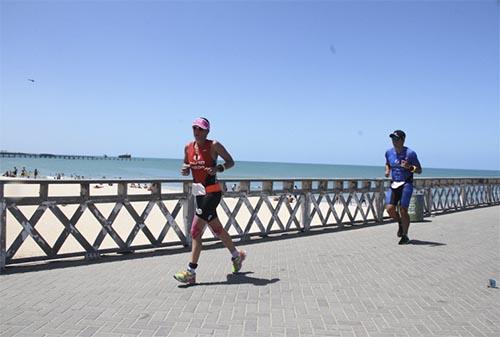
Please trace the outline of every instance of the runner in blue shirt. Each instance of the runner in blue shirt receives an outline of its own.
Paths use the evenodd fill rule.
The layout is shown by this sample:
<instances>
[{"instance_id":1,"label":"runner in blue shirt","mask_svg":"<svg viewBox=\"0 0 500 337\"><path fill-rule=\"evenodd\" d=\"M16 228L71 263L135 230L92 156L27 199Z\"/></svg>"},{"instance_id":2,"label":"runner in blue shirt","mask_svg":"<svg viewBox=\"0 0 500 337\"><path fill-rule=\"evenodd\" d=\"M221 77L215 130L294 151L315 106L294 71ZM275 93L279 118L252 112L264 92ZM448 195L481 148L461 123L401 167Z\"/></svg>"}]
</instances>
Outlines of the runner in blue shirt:
<instances>
[{"instance_id":1,"label":"runner in blue shirt","mask_svg":"<svg viewBox=\"0 0 500 337\"><path fill-rule=\"evenodd\" d=\"M388 177L391 175L391 184L386 193L386 209L389 215L399 224L398 237L401 237L399 244L408 244L410 241L408 237L408 232L410 221L408 213L408 209L413 189L413 173L421 174L422 169L416 154L414 151L404 146L406 136L404 132L400 130L396 130L388 136L392 139L393 147L385 152L386 159L385 172L385 176ZM400 205L399 214L397 208L398 203Z\"/></svg>"}]
</instances>

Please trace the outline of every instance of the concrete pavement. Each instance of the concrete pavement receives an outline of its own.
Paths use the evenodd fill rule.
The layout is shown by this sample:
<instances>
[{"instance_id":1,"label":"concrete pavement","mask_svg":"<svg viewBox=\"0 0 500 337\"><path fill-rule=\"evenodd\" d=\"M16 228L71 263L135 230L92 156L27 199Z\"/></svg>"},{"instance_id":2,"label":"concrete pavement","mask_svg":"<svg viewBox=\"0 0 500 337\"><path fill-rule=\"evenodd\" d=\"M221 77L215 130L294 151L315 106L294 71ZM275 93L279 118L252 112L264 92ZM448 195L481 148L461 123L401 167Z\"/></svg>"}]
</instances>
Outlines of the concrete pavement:
<instances>
[{"instance_id":1,"label":"concrete pavement","mask_svg":"<svg viewBox=\"0 0 500 337\"><path fill-rule=\"evenodd\" d=\"M297 236L290 239L268 240L239 246L247 251L249 255L240 275L231 275L229 253L223 248L205 250L202 254L197 276L199 284L191 287L180 286L171 276L186 265L190 253L166 254L152 254L145 257L61 268L43 268L0 276L0 336L226 336L274 336L339 336L343 337L416 336L475 336L500 337L500 289L486 288L489 277L500 281L500 205L428 218L425 222L413 224L410 231L411 244L401 247L397 243L395 223L340 231L314 230L322 234Z\"/></svg>"}]
</instances>

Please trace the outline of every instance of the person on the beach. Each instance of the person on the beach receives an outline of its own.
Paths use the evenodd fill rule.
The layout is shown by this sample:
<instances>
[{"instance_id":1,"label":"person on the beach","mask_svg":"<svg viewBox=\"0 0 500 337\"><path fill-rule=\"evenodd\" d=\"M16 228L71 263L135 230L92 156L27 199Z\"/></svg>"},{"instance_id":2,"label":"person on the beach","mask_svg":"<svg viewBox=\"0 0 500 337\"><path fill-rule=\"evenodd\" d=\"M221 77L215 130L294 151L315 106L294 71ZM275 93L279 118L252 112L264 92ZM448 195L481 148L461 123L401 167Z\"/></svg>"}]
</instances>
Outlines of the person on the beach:
<instances>
[{"instance_id":1,"label":"person on the beach","mask_svg":"<svg viewBox=\"0 0 500 337\"><path fill-rule=\"evenodd\" d=\"M196 282L196 270L202 247L202 235L208 223L214 234L218 236L231 253L232 270L234 274L239 272L246 257L246 253L242 250L236 250L231 238L218 219L216 209L222 197L222 189L216 178L216 173L224 171L234 166L234 161L229 153L220 142L213 140L208 140L207 136L210 130L210 122L205 118L200 117L193 121L192 126L195 140L186 145L184 151L184 163L181 170L181 174L187 176L191 171L193 178L193 193L196 197L196 207L191 229L192 245L191 260L188 265L187 270L176 273L173 277L180 282L192 284ZM219 155L225 162L221 164L216 164Z\"/></svg>"},{"instance_id":2,"label":"person on the beach","mask_svg":"<svg viewBox=\"0 0 500 337\"><path fill-rule=\"evenodd\" d=\"M392 139L393 147L385 152L386 159L385 172L385 176L388 177L391 175L391 184L386 193L386 209L389 215L399 224L398 229L397 236L401 238L398 244L408 244L410 241L408 234L410 219L408 213L408 209L413 189L413 177L414 173L420 174L422 171L416 152L404 146L406 136L404 132L400 130L396 130L388 136ZM400 205L398 214L397 208L398 203Z\"/></svg>"}]
</instances>

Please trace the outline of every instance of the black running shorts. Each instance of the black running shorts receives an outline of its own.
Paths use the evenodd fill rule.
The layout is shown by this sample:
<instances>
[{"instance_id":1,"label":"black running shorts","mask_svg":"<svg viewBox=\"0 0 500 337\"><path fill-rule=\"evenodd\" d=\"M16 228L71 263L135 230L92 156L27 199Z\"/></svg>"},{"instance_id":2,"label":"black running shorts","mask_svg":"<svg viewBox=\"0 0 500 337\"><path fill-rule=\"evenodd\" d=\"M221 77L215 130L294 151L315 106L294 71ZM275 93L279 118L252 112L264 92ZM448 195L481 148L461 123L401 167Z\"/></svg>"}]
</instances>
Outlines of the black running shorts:
<instances>
[{"instance_id":1,"label":"black running shorts","mask_svg":"<svg viewBox=\"0 0 500 337\"><path fill-rule=\"evenodd\" d=\"M196 203L195 214L200 218L208 222L209 222L215 218L217 218L217 214L216 209L220 201L222 196L222 192L215 192L211 193L207 193L206 195L196 196Z\"/></svg>"}]
</instances>

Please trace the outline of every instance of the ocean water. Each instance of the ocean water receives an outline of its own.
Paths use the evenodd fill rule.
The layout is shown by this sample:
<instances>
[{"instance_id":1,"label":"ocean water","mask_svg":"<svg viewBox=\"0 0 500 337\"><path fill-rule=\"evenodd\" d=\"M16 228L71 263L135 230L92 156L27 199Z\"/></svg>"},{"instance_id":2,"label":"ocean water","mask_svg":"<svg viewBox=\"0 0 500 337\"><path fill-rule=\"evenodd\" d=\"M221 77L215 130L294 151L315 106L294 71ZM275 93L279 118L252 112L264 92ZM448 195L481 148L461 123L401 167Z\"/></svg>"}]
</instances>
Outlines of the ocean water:
<instances>
[{"instance_id":1,"label":"ocean water","mask_svg":"<svg viewBox=\"0 0 500 337\"><path fill-rule=\"evenodd\" d=\"M36 168L41 176L55 176L59 173L64 173L65 176L77 175L87 178L122 178L126 179L145 178L163 178L178 179L183 178L179 172L182 163L182 159L136 158L129 160L115 160L111 159L101 160L45 158L19 158L0 158L0 174L17 166L19 173L23 165L28 171L32 171ZM326 178L330 179L337 178L382 178L384 173L384 166L337 165L317 164L282 163L238 161L235 167L219 175L220 178L228 178L232 179L243 178L272 178L276 179L293 178ZM423 174L419 177L500 177L500 171L490 170L474 170L431 168L424 167Z\"/></svg>"}]
</instances>

